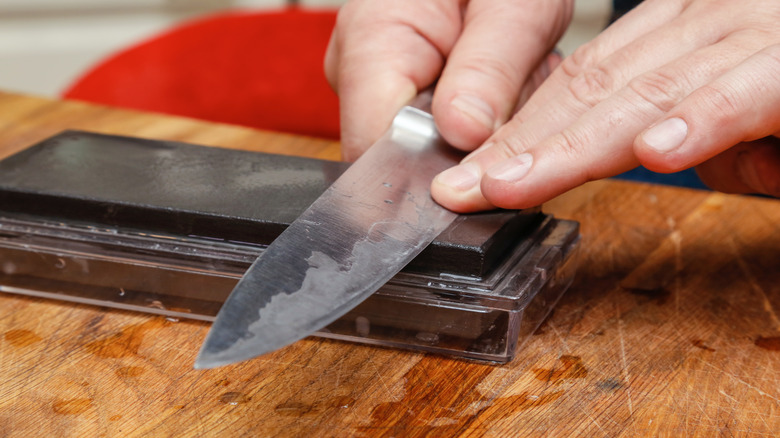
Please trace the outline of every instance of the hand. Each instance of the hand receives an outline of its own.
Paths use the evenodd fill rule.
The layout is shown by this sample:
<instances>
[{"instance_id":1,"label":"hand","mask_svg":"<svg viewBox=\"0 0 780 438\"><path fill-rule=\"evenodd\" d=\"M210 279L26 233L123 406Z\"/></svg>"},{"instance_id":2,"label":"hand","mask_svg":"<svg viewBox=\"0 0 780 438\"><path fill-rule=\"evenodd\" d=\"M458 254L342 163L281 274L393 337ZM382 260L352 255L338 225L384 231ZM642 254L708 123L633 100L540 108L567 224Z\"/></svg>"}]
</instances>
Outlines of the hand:
<instances>
[{"instance_id":1,"label":"hand","mask_svg":"<svg viewBox=\"0 0 780 438\"><path fill-rule=\"evenodd\" d=\"M647 0L561 63L513 118L494 133L485 144L464 159L462 164L440 174L431 186L434 198L446 207L459 211L473 211L495 207L522 208L537 205L590 180L612 176L641 164L653 171L672 172L696 166L703 180L716 189L731 192L757 192L780 196L780 74L780 1L771 0Z\"/></svg>"},{"instance_id":2,"label":"hand","mask_svg":"<svg viewBox=\"0 0 780 438\"><path fill-rule=\"evenodd\" d=\"M519 102L524 100L550 70L557 57L548 55L567 26L571 16L573 0L404 0L354 0L342 7L326 56L325 64L326 76L341 98L342 155L348 160L354 160L385 131L396 112L420 90L427 88L438 79L433 104L434 117L443 136L450 144L469 151L481 144L512 116Z\"/></svg>"}]
</instances>

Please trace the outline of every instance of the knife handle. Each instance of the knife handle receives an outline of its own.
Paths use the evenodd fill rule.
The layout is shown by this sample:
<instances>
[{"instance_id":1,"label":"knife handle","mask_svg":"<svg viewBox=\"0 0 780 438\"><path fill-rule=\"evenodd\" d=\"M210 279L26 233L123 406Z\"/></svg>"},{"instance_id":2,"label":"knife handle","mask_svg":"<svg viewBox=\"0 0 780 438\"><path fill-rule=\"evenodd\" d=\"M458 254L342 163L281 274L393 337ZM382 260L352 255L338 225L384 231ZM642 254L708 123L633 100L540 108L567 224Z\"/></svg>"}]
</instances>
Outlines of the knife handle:
<instances>
[{"instance_id":1,"label":"knife handle","mask_svg":"<svg viewBox=\"0 0 780 438\"><path fill-rule=\"evenodd\" d=\"M414 108L432 115L431 107L434 89L432 86L428 88L423 90L416 95L406 106Z\"/></svg>"},{"instance_id":2,"label":"knife handle","mask_svg":"<svg viewBox=\"0 0 780 438\"><path fill-rule=\"evenodd\" d=\"M432 113L431 107L433 92L433 88L428 88L420 93L399 111L393 120L389 134L397 143L407 147L413 147L418 150L420 145L435 146L441 139L435 124Z\"/></svg>"}]
</instances>

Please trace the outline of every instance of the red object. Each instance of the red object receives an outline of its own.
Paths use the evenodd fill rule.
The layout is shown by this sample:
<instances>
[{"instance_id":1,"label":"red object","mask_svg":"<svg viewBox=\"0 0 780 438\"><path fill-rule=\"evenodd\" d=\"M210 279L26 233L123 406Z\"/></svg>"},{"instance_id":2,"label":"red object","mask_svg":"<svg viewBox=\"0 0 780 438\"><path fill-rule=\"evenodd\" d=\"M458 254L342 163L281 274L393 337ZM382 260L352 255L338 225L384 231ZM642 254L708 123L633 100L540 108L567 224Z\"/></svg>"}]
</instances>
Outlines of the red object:
<instances>
[{"instance_id":1,"label":"red object","mask_svg":"<svg viewBox=\"0 0 780 438\"><path fill-rule=\"evenodd\" d=\"M292 8L273 12L235 12L211 16L183 24L158 36L121 51L95 66L63 93L64 97L103 104L184 116L253 127L336 139L339 135L338 100L324 77L323 68L324 53L335 22L336 11L310 11Z\"/></svg>"}]
</instances>

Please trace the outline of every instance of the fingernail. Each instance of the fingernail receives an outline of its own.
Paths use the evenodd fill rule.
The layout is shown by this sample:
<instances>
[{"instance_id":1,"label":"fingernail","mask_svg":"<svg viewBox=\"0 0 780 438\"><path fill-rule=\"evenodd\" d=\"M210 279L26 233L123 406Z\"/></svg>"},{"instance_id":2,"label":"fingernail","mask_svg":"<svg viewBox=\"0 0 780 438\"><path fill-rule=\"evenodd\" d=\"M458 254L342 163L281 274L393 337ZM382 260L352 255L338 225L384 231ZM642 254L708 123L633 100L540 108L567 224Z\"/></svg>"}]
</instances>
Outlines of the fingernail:
<instances>
[{"instance_id":1,"label":"fingernail","mask_svg":"<svg viewBox=\"0 0 780 438\"><path fill-rule=\"evenodd\" d=\"M496 117L492 107L486 102L480 98L470 94L459 94L451 101L451 105L461 112L471 118L491 131L495 129L496 121Z\"/></svg>"},{"instance_id":2,"label":"fingernail","mask_svg":"<svg viewBox=\"0 0 780 438\"><path fill-rule=\"evenodd\" d=\"M490 168L486 173L490 178L507 182L512 183L519 181L527 175L533 163L533 156L528 153L522 153Z\"/></svg>"},{"instance_id":3,"label":"fingernail","mask_svg":"<svg viewBox=\"0 0 780 438\"><path fill-rule=\"evenodd\" d=\"M679 147L685 139L688 133L688 127L685 121L680 118L670 118L659 123L649 129L642 134L643 141L651 148L660 153L667 153L672 151Z\"/></svg>"},{"instance_id":4,"label":"fingernail","mask_svg":"<svg viewBox=\"0 0 780 438\"><path fill-rule=\"evenodd\" d=\"M443 185L451 187L459 191L465 191L471 189L479 183L481 176L481 168L475 163L464 163L445 170L436 177L436 181Z\"/></svg>"}]
</instances>

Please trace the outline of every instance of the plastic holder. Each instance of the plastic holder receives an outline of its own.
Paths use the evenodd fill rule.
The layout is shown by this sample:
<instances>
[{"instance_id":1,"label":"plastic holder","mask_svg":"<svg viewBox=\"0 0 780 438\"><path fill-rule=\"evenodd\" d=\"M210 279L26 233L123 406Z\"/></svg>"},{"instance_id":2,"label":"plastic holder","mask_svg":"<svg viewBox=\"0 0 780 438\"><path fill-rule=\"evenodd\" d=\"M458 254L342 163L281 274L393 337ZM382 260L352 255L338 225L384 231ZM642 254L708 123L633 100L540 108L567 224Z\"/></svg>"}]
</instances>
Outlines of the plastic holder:
<instances>
[{"instance_id":1,"label":"plastic holder","mask_svg":"<svg viewBox=\"0 0 780 438\"><path fill-rule=\"evenodd\" d=\"M283 228L301 212L346 166L342 163L79 132L64 132L0 162L0 292L25 295L211 322L243 272ZM577 266L578 224L530 210L462 216L413 262L364 302L314 336L377 345L413 349L493 362L506 362L512 359L554 307L573 279ZM227 175L226 181L204 188L211 175ZM247 208L247 199L255 200L258 205Z\"/></svg>"}]
</instances>

